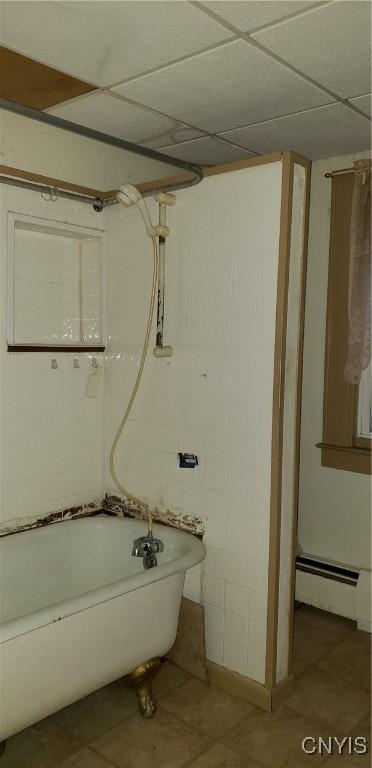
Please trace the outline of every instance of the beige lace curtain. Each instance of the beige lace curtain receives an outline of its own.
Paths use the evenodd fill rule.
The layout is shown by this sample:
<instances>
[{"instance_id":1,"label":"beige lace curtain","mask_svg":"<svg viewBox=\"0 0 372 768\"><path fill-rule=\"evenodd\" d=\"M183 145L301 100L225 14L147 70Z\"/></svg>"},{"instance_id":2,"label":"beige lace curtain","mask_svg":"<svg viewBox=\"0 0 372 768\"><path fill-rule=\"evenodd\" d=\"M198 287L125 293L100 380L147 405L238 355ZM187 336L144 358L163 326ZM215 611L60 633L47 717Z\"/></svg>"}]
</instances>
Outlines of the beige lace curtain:
<instances>
[{"instance_id":1,"label":"beige lace curtain","mask_svg":"<svg viewBox=\"0 0 372 768\"><path fill-rule=\"evenodd\" d=\"M354 163L355 178L352 202L350 251L349 291L348 312L349 316L348 339L348 354L344 374L345 380L357 385L360 381L362 371L368 366L371 356L371 160L359 160Z\"/></svg>"}]
</instances>

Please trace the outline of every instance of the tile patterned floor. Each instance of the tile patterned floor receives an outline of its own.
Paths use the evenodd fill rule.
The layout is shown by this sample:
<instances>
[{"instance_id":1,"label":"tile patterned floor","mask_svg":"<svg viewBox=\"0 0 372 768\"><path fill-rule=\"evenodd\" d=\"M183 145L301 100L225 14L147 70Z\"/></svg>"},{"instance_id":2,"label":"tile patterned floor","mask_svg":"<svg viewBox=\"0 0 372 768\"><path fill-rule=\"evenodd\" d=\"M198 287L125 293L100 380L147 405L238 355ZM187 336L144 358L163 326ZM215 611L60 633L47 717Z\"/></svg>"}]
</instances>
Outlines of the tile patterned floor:
<instances>
[{"instance_id":1,"label":"tile patterned floor","mask_svg":"<svg viewBox=\"0 0 372 768\"><path fill-rule=\"evenodd\" d=\"M300 748L304 736L324 737L365 736L370 740L370 687L371 675L370 636L356 630L352 622L303 606L295 612L295 657L297 681L293 695L272 716L212 686L206 686L169 663L164 664L154 686L158 701L158 712L153 720L145 721L138 714L134 692L119 680L8 740L6 751L0 759L0 768L305 768L309 766L329 768L338 764L344 768L360 768L371 765L371 755L305 755Z\"/></svg>"}]
</instances>

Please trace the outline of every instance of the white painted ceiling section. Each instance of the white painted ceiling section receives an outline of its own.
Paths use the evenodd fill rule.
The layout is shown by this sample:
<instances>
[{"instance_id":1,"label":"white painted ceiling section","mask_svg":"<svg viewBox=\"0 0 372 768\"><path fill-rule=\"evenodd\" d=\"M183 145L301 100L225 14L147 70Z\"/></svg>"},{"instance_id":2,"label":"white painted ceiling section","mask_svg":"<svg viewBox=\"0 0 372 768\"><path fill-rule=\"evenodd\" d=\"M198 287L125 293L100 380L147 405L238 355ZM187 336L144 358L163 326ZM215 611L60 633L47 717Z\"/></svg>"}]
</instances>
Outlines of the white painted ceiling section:
<instances>
[{"instance_id":1,"label":"white painted ceiling section","mask_svg":"<svg viewBox=\"0 0 372 768\"><path fill-rule=\"evenodd\" d=\"M177 158L202 164L221 163L271 151L293 149L311 159L349 153L370 148L371 139L371 3L367 0L335 0L331 2L303 2L275 0L212 0L204 2L141 0L46 2L16 2L5 0L1 5L1 44L95 85L98 90L50 109L53 114L133 142L160 149Z\"/></svg>"}]
</instances>

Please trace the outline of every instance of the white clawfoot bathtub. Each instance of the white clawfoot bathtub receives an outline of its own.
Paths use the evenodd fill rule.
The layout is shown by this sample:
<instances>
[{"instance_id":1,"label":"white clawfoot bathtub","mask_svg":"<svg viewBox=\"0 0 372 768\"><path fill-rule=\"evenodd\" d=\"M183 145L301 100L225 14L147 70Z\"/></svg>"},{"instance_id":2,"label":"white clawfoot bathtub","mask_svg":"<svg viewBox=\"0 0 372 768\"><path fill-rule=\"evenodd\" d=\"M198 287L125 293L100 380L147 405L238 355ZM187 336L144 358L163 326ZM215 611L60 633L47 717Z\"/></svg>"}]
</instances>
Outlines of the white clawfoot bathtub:
<instances>
[{"instance_id":1,"label":"white clawfoot bathtub","mask_svg":"<svg viewBox=\"0 0 372 768\"><path fill-rule=\"evenodd\" d=\"M144 571L142 559L131 557L132 542L135 538L146 533L146 524L136 520L99 516L60 523L4 537L0 541L1 577L0 676L0 741L129 672L148 659L165 655L173 645L176 636L185 572L205 557L205 546L195 536L164 526L154 526L154 534L164 542L164 552L158 556L158 567Z\"/></svg>"}]
</instances>

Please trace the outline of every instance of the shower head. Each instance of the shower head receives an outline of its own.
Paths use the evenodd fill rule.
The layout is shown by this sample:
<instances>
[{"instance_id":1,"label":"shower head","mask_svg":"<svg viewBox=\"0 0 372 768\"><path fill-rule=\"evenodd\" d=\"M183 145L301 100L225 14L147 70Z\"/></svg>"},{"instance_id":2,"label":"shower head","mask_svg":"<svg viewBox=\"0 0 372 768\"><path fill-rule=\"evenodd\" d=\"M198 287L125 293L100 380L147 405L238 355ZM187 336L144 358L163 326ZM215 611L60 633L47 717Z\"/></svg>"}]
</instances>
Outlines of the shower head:
<instances>
[{"instance_id":1,"label":"shower head","mask_svg":"<svg viewBox=\"0 0 372 768\"><path fill-rule=\"evenodd\" d=\"M152 224L147 206L140 192L134 185L128 184L121 186L117 192L116 197L117 201L128 207L132 205L137 205L140 213L144 221L147 233L150 237L154 237L156 235L156 231Z\"/></svg>"},{"instance_id":2,"label":"shower head","mask_svg":"<svg viewBox=\"0 0 372 768\"><path fill-rule=\"evenodd\" d=\"M141 194L135 186L130 184L126 184L121 186L118 191L116 195L116 199L127 207L130 207L131 205L139 203L142 198Z\"/></svg>"}]
</instances>

